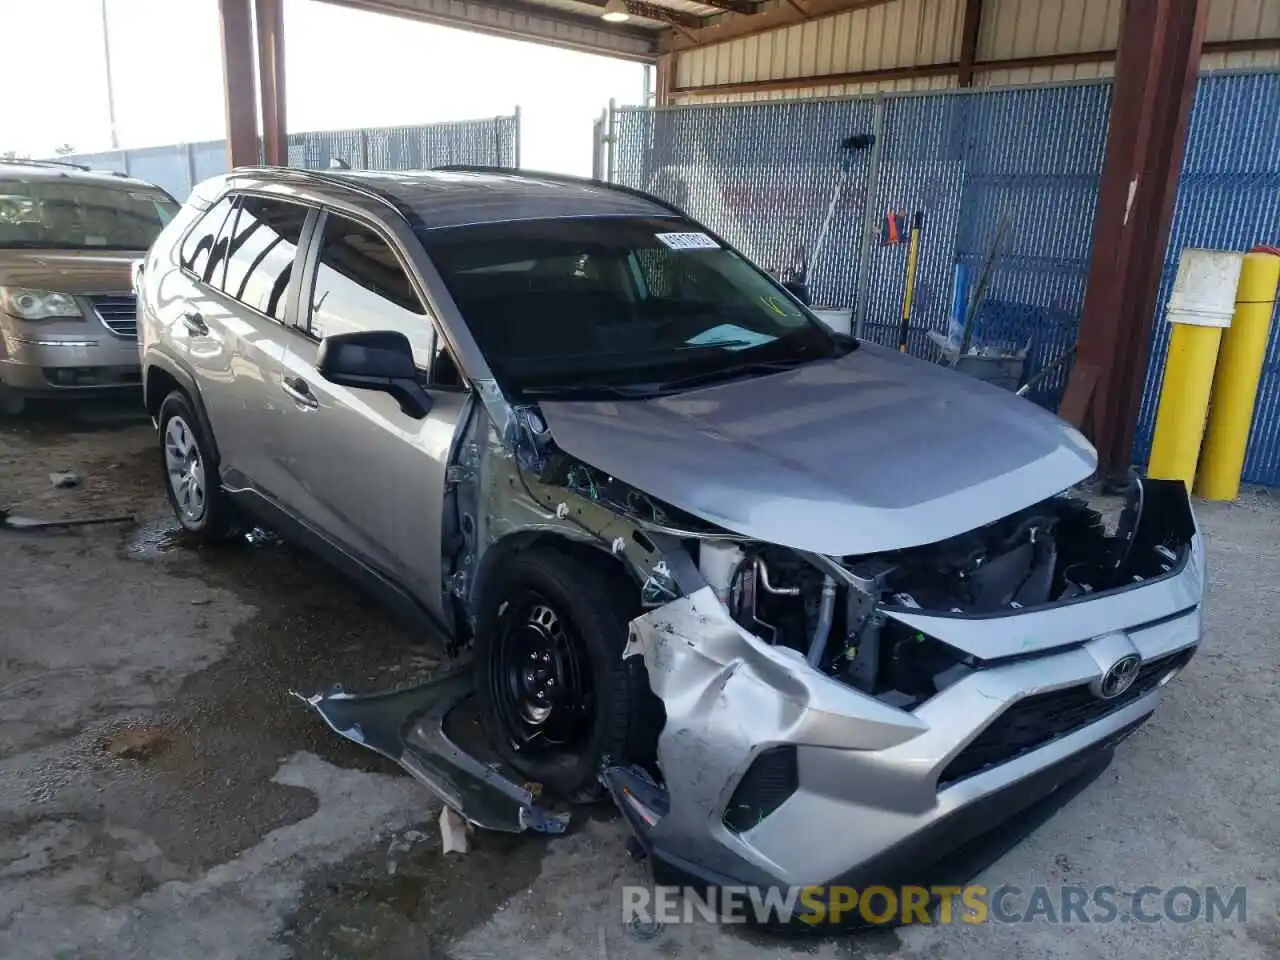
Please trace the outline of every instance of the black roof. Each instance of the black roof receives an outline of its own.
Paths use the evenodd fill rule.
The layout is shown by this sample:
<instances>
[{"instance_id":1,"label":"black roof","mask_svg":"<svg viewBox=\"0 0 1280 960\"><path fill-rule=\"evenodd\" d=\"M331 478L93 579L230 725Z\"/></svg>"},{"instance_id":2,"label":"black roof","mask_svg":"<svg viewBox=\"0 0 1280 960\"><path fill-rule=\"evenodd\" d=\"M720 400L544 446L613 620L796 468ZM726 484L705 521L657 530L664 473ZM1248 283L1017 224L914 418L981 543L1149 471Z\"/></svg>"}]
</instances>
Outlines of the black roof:
<instances>
[{"instance_id":1,"label":"black roof","mask_svg":"<svg viewBox=\"0 0 1280 960\"><path fill-rule=\"evenodd\" d=\"M417 228L431 229L519 220L621 216L674 216L676 211L640 193L590 180L554 175L485 168L456 168L413 172L324 170L325 179L348 182L364 191L380 194L406 213Z\"/></svg>"}]
</instances>

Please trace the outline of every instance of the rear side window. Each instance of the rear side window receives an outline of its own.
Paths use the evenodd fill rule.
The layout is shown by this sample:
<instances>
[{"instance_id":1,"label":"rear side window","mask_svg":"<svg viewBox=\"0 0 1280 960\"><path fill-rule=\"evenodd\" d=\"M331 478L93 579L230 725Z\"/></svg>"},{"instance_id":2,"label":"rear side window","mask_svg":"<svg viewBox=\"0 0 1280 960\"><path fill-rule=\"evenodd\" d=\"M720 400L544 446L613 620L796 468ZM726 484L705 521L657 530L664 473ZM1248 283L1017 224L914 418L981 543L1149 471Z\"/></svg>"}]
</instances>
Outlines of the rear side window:
<instances>
[{"instance_id":1,"label":"rear side window","mask_svg":"<svg viewBox=\"0 0 1280 960\"><path fill-rule=\"evenodd\" d=\"M330 214L326 217L307 326L308 333L317 339L336 334L360 331L397 331L405 334L412 345L416 364L425 371L431 369L434 346L434 328L409 279L390 245L370 228L341 216Z\"/></svg>"},{"instance_id":2,"label":"rear side window","mask_svg":"<svg viewBox=\"0 0 1280 960\"><path fill-rule=\"evenodd\" d=\"M211 269L212 254L220 232L234 204L233 197L224 197L213 206L198 220L185 239L180 252L180 258L182 267L192 272L203 281L208 282L208 275Z\"/></svg>"},{"instance_id":3,"label":"rear side window","mask_svg":"<svg viewBox=\"0 0 1280 960\"><path fill-rule=\"evenodd\" d=\"M261 313L283 322L288 307L287 296L301 234L308 210L304 206L269 198L246 196L241 199L234 217L234 229L225 232L227 238L225 274L220 287L228 295Z\"/></svg>"}]
</instances>

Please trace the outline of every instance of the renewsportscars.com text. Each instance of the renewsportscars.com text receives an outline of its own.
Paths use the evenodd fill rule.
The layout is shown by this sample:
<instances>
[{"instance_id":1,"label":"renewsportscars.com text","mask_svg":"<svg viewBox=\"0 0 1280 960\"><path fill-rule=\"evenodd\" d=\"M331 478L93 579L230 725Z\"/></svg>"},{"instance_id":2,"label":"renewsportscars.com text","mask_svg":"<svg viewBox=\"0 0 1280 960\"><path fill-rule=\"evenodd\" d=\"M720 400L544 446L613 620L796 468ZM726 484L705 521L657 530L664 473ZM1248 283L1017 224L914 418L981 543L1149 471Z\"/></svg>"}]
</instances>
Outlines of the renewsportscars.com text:
<instances>
[{"instance_id":1,"label":"renewsportscars.com text","mask_svg":"<svg viewBox=\"0 0 1280 960\"><path fill-rule=\"evenodd\" d=\"M831 925L1075 923L1244 922L1246 915L1246 887L1143 886L1125 891L1112 886L1087 887L1075 885L1022 887L1009 885L870 887L861 890L845 886L815 886L786 888L633 886L623 887L623 921L668 924L702 922Z\"/></svg>"}]
</instances>

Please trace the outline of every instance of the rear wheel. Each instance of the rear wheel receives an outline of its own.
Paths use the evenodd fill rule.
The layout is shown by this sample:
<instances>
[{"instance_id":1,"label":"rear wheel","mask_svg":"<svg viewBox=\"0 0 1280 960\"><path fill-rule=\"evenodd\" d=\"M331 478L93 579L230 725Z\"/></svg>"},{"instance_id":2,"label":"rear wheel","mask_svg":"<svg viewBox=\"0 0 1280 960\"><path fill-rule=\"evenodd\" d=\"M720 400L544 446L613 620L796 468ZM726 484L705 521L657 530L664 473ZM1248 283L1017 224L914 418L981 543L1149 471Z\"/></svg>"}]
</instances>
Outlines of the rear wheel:
<instances>
[{"instance_id":1,"label":"rear wheel","mask_svg":"<svg viewBox=\"0 0 1280 960\"><path fill-rule=\"evenodd\" d=\"M636 613L635 588L621 575L554 549L532 549L505 562L486 591L476 632L474 665L477 697L490 741L505 763L556 797L588 801L601 795L596 777L603 762L627 760L638 735L632 726L642 714L641 699L649 693L643 674L621 659L629 619Z\"/></svg>"},{"instance_id":2,"label":"rear wheel","mask_svg":"<svg viewBox=\"0 0 1280 960\"><path fill-rule=\"evenodd\" d=\"M217 460L211 444L204 435L189 399L182 391L174 390L161 403L158 416L166 493L176 517L185 530L203 542L216 542L229 539L240 532L233 508L218 482Z\"/></svg>"}]
</instances>

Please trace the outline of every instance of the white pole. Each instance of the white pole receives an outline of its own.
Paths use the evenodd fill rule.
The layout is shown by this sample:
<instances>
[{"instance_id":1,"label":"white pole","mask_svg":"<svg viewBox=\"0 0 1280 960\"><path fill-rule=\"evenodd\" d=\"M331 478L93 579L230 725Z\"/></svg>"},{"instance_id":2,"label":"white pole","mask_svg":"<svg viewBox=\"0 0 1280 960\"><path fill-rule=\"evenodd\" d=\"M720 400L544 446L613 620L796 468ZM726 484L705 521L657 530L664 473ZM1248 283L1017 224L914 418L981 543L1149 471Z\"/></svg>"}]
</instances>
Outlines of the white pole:
<instances>
[{"instance_id":1,"label":"white pole","mask_svg":"<svg viewBox=\"0 0 1280 960\"><path fill-rule=\"evenodd\" d=\"M111 148L114 150L119 148L119 142L116 124L108 24L107 9L107 0L100 0L105 71L107 103L110 129Z\"/></svg>"}]
</instances>

